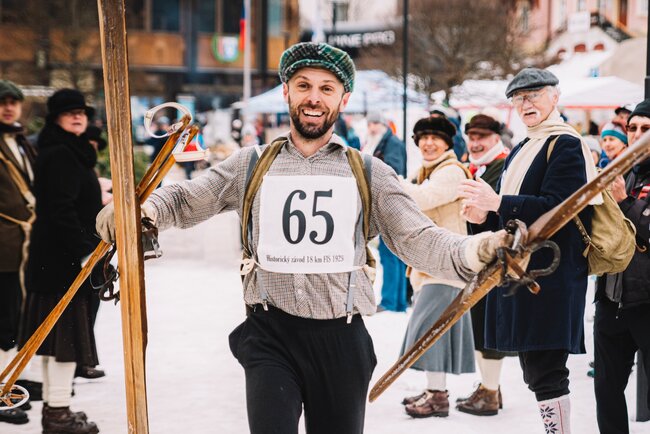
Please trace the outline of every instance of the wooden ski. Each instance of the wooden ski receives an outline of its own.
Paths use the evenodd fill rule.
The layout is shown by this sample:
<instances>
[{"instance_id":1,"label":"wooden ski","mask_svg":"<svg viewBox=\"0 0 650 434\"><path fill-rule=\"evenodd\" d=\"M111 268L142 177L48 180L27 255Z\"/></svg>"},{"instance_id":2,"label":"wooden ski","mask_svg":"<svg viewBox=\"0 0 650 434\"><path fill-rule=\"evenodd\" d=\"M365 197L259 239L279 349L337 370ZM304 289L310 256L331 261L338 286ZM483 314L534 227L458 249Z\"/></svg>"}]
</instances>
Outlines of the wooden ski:
<instances>
[{"instance_id":1,"label":"wooden ski","mask_svg":"<svg viewBox=\"0 0 650 434\"><path fill-rule=\"evenodd\" d=\"M515 255L509 259L508 268L512 274L522 276L530 254L545 242L588 205L589 201L611 184L617 176L625 174L636 164L650 157L650 133L646 133L639 141L614 160L594 179L582 187L560 204L537 219L528 229ZM437 322L401 357L388 370L373 386L369 394L369 401L373 402L407 369L411 366L475 304L502 282L502 264L498 260L486 267L471 280L441 315ZM532 287L531 291L539 290Z\"/></svg>"}]
</instances>

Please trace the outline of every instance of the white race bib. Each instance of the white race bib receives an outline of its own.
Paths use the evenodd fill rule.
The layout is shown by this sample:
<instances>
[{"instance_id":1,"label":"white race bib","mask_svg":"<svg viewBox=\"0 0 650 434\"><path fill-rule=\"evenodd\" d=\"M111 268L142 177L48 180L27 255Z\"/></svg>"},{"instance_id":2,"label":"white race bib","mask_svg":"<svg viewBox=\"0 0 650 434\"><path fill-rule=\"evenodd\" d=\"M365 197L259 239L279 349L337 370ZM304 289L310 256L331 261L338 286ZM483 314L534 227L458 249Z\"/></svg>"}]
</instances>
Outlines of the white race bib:
<instances>
[{"instance_id":1,"label":"white race bib","mask_svg":"<svg viewBox=\"0 0 650 434\"><path fill-rule=\"evenodd\" d=\"M354 262L355 245L354 236L358 212L357 208L358 194L355 177L323 176L273 176L265 175L260 190L259 239L257 250L258 262L262 269L272 272L305 274L350 272L355 269Z\"/></svg>"}]
</instances>

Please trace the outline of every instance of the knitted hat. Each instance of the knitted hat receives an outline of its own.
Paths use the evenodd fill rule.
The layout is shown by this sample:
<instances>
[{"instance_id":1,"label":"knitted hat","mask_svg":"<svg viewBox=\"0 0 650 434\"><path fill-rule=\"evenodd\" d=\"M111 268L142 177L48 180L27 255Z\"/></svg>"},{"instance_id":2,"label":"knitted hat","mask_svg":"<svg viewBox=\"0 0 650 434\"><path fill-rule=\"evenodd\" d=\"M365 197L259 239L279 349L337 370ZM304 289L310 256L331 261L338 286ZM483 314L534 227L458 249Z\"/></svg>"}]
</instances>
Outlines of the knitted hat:
<instances>
[{"instance_id":1,"label":"knitted hat","mask_svg":"<svg viewBox=\"0 0 650 434\"><path fill-rule=\"evenodd\" d=\"M549 71L537 68L525 68L518 73L507 86L506 93L506 97L510 98L515 92L525 90L537 90L547 86L554 86L558 84L559 80L554 74Z\"/></svg>"},{"instance_id":2,"label":"knitted hat","mask_svg":"<svg viewBox=\"0 0 650 434\"><path fill-rule=\"evenodd\" d=\"M629 123L631 119L635 116L641 116L650 118L650 98L648 98L639 103L634 109L628 118L627 122Z\"/></svg>"},{"instance_id":3,"label":"knitted hat","mask_svg":"<svg viewBox=\"0 0 650 434\"><path fill-rule=\"evenodd\" d=\"M456 133L456 128L450 121L445 118L437 117L426 117L428 118L423 118L417 121L413 129L413 138L417 146L420 138L423 136L429 134L436 136L445 141L449 149L453 148L453 143L452 139Z\"/></svg>"},{"instance_id":4,"label":"knitted hat","mask_svg":"<svg viewBox=\"0 0 650 434\"><path fill-rule=\"evenodd\" d=\"M78 109L83 109L89 119L92 118L95 112L94 108L86 105L84 95L76 89L62 89L55 92L47 101L48 113L47 117L49 121L53 121L62 113Z\"/></svg>"},{"instance_id":5,"label":"knitted hat","mask_svg":"<svg viewBox=\"0 0 650 434\"><path fill-rule=\"evenodd\" d=\"M628 144L627 136L625 131L623 127L616 123L611 122L604 125L601 134L601 138L605 138L607 136L612 136L620 140L626 145Z\"/></svg>"},{"instance_id":6,"label":"knitted hat","mask_svg":"<svg viewBox=\"0 0 650 434\"><path fill-rule=\"evenodd\" d=\"M20 101L24 100L24 95L20 89L12 82L7 80L0 80L0 99L7 97L11 97L15 99Z\"/></svg>"},{"instance_id":7,"label":"knitted hat","mask_svg":"<svg viewBox=\"0 0 650 434\"><path fill-rule=\"evenodd\" d=\"M351 92L354 86L355 70L354 62L346 52L325 43L302 42L294 45L285 50L281 57L279 67L279 75L282 82L287 83L297 70L306 67L313 67L325 69L331 72L342 82L345 92Z\"/></svg>"},{"instance_id":8,"label":"knitted hat","mask_svg":"<svg viewBox=\"0 0 650 434\"><path fill-rule=\"evenodd\" d=\"M465 134L477 134L487 136L485 135L497 134L501 134L501 124L497 121L491 117L484 114L478 114L473 116L469 123L465 125Z\"/></svg>"}]
</instances>

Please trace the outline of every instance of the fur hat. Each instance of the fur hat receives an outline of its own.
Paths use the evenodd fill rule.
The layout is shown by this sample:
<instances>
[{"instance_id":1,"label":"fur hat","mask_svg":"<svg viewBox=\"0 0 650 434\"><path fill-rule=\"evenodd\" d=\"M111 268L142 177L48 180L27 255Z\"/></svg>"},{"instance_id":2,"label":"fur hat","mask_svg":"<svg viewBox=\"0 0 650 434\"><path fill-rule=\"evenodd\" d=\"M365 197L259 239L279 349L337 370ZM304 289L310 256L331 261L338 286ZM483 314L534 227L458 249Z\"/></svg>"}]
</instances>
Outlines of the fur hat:
<instances>
[{"instance_id":1,"label":"fur hat","mask_svg":"<svg viewBox=\"0 0 650 434\"><path fill-rule=\"evenodd\" d=\"M7 97L11 97L19 101L24 100L24 95L20 89L12 82L8 80L0 80L0 99Z\"/></svg>"},{"instance_id":2,"label":"fur hat","mask_svg":"<svg viewBox=\"0 0 650 434\"><path fill-rule=\"evenodd\" d=\"M456 135L456 128L450 121L445 118L439 117L426 117L428 118L423 118L417 121L413 129L413 138L417 146L420 138L424 135L430 134L438 137L445 141L449 149L453 148L453 142L452 138Z\"/></svg>"},{"instance_id":3,"label":"fur hat","mask_svg":"<svg viewBox=\"0 0 650 434\"><path fill-rule=\"evenodd\" d=\"M501 132L501 124L490 116L483 114L478 114L473 116L469 123L465 124L465 134L477 134L481 135L500 134Z\"/></svg>"},{"instance_id":4,"label":"fur hat","mask_svg":"<svg viewBox=\"0 0 650 434\"><path fill-rule=\"evenodd\" d=\"M297 70L306 67L313 67L325 69L329 71L335 75L343 85L345 92L350 92L354 89L355 70L355 66L353 61L345 51L324 43L303 42L293 45L283 52L280 60L279 69L279 75L282 82L287 83Z\"/></svg>"},{"instance_id":5,"label":"fur hat","mask_svg":"<svg viewBox=\"0 0 650 434\"><path fill-rule=\"evenodd\" d=\"M83 109L90 120L94 116L95 110L86 104L83 94L77 90L73 89L61 89L52 94L47 101L48 114L47 117L48 121L54 121L61 114L72 110Z\"/></svg>"}]
</instances>

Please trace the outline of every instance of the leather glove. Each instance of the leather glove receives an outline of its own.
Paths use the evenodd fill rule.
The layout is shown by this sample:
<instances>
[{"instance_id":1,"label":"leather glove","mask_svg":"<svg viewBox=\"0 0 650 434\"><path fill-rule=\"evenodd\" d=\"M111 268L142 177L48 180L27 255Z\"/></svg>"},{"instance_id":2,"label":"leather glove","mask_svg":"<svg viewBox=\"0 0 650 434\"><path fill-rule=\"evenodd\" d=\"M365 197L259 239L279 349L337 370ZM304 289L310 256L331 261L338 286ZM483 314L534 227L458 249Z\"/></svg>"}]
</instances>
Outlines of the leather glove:
<instances>
[{"instance_id":1,"label":"leather glove","mask_svg":"<svg viewBox=\"0 0 650 434\"><path fill-rule=\"evenodd\" d=\"M470 237L465 249L465 257L469 267L472 271L477 272L496 259L496 252L498 247L510 247L513 242L514 236L508 233L504 229L497 232L487 232L478 234Z\"/></svg>"},{"instance_id":2,"label":"leather glove","mask_svg":"<svg viewBox=\"0 0 650 434\"><path fill-rule=\"evenodd\" d=\"M102 209L98 214L96 218L96 231L102 240L108 243L113 243L115 240L115 228L114 205L112 201ZM153 206L150 203L146 202L141 205L141 213L142 217L149 217L155 224L156 218L156 212Z\"/></svg>"}]
</instances>

